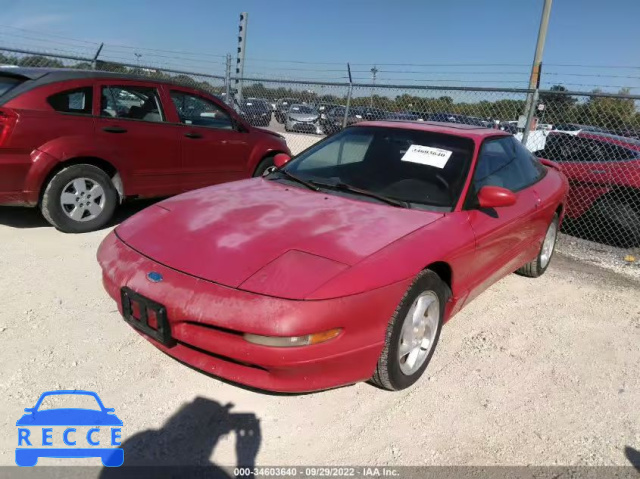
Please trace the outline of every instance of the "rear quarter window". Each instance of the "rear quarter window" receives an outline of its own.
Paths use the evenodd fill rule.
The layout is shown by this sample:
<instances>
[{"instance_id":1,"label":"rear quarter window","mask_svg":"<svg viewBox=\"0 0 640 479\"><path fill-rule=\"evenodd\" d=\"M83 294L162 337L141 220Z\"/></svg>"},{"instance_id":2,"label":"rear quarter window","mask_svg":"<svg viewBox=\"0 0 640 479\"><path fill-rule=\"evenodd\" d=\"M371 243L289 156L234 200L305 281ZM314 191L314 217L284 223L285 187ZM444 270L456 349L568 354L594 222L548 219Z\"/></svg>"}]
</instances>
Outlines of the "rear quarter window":
<instances>
[{"instance_id":1,"label":"rear quarter window","mask_svg":"<svg viewBox=\"0 0 640 479\"><path fill-rule=\"evenodd\" d=\"M92 112L92 107L93 89L90 85L89 87L78 88L57 93L47 98L47 101L52 108L58 112L67 113L85 114L90 115Z\"/></svg>"}]
</instances>

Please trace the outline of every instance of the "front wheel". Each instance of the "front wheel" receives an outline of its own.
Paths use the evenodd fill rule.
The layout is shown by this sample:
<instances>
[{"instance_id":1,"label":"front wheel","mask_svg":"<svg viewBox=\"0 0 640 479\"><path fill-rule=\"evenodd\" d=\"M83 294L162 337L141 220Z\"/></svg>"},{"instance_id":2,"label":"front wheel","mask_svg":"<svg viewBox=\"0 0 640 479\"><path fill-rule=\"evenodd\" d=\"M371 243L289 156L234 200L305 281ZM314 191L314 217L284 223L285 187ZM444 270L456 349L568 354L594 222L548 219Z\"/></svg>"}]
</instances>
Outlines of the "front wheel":
<instances>
[{"instance_id":1,"label":"front wheel","mask_svg":"<svg viewBox=\"0 0 640 479\"><path fill-rule=\"evenodd\" d=\"M549 226L537 257L517 270L516 273L523 276L535 278L541 276L546 270L549 265L554 252L557 236L559 220L558 214L556 212Z\"/></svg>"},{"instance_id":2,"label":"front wheel","mask_svg":"<svg viewBox=\"0 0 640 479\"><path fill-rule=\"evenodd\" d=\"M388 325L384 346L371 382L382 388L389 390L402 390L414 384L423 374L435 350L439 337L443 320L444 308L448 295L448 288L435 272L427 270L419 275L403 297Z\"/></svg>"},{"instance_id":3,"label":"front wheel","mask_svg":"<svg viewBox=\"0 0 640 479\"><path fill-rule=\"evenodd\" d=\"M86 164L77 164L65 168L54 175L47 185L43 194L40 207L43 215L48 222L61 231L69 233L79 233L97 230L107 224L114 212L118 201L118 195L108 175L101 169L95 166Z\"/></svg>"},{"instance_id":4,"label":"front wheel","mask_svg":"<svg viewBox=\"0 0 640 479\"><path fill-rule=\"evenodd\" d=\"M253 177L259 177L264 175L266 171L272 169L274 166L274 156L267 156L260 162L253 173Z\"/></svg>"}]
</instances>

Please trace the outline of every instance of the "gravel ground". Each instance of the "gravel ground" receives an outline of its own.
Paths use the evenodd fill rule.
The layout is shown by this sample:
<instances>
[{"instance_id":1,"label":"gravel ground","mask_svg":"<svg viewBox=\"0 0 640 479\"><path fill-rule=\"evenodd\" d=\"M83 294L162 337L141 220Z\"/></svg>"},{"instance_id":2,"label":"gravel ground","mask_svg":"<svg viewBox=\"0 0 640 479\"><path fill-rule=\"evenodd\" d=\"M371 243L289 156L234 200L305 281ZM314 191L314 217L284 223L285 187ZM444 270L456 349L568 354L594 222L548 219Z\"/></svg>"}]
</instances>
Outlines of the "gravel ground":
<instances>
[{"instance_id":1,"label":"gravel ground","mask_svg":"<svg viewBox=\"0 0 640 479\"><path fill-rule=\"evenodd\" d=\"M0 465L13 465L17 420L43 391L62 388L95 390L123 421L126 463L200 463L208 461L229 466L255 458L258 465L363 464L388 465L628 465L624 447L640 450L640 373L640 307L638 282L594 265L557 255L545 276L535 280L512 275L497 283L444 327L439 346L424 377L412 389L390 394L365 383L316 394L285 396L255 392L200 374L164 355L130 329L119 317L115 305L102 290L95 249L108 230L82 235L64 235L49 227L34 210L0 208L0 336L3 345L0 373L2 433L0 437ZM57 464L57 459L41 459L40 464ZM121 213L125 215L140 207L133 205ZM97 464L94 458L74 463Z\"/></svg>"}]
</instances>

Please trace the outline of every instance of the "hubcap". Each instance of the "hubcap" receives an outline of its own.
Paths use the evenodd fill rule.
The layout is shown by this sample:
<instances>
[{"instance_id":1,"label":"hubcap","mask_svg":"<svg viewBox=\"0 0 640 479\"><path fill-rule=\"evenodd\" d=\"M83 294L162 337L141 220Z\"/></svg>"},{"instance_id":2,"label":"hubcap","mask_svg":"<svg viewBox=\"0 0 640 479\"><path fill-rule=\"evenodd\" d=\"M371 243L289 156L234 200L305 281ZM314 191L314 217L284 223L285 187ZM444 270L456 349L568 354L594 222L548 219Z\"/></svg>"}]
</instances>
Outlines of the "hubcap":
<instances>
[{"instance_id":1,"label":"hubcap","mask_svg":"<svg viewBox=\"0 0 640 479\"><path fill-rule=\"evenodd\" d=\"M406 375L410 375L416 372L424 363L434 345L440 314L440 305L437 295L431 291L426 291L418 296L409 310L404 320L398 347L398 356L401 372Z\"/></svg>"},{"instance_id":2,"label":"hubcap","mask_svg":"<svg viewBox=\"0 0 640 479\"><path fill-rule=\"evenodd\" d=\"M540 261L542 268L545 268L549 262L554 249L556 239L557 235L557 224L553 220L549 227L547 232L543 243L540 257Z\"/></svg>"},{"instance_id":3,"label":"hubcap","mask_svg":"<svg viewBox=\"0 0 640 479\"><path fill-rule=\"evenodd\" d=\"M92 220L98 217L104 209L106 197L102 186L92 179L86 178L76 178L68 183L63 189L60 197L60 201L63 212L70 218L75 221L83 222Z\"/></svg>"}]
</instances>

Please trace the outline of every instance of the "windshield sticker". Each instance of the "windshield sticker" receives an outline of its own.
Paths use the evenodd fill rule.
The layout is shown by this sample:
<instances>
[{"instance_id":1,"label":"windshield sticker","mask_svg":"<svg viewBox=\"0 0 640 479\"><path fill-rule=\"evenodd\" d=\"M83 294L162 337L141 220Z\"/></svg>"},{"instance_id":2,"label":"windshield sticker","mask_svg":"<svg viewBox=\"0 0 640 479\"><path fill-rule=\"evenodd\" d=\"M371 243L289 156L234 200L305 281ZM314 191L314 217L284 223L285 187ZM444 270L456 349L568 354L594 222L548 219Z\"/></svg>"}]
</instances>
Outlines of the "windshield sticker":
<instances>
[{"instance_id":1,"label":"windshield sticker","mask_svg":"<svg viewBox=\"0 0 640 479\"><path fill-rule=\"evenodd\" d=\"M432 147L417 145L411 145L401 159L401 161L406 161L435 167L441 169L445 167L452 153L452 151Z\"/></svg>"}]
</instances>

